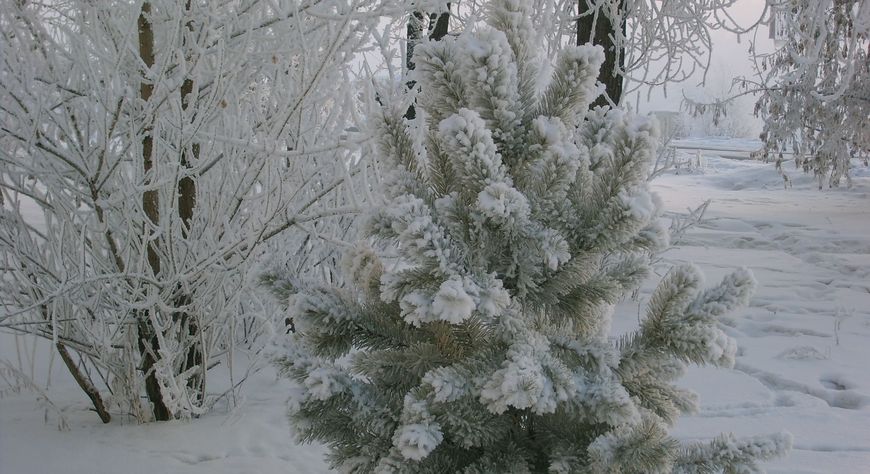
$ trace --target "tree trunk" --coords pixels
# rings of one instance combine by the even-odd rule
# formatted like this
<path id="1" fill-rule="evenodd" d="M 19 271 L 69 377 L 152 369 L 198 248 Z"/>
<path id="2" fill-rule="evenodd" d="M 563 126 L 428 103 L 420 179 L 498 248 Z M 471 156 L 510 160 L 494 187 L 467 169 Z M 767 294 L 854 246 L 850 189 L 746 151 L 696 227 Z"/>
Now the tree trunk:
<path id="1" fill-rule="evenodd" d="M 73 359 L 63 342 L 57 339 L 55 346 L 60 356 L 68 370 L 76 382 L 89 398 L 103 423 L 109 423 L 111 420 L 111 416 L 105 406 L 98 389 L 94 385 L 92 379 L 85 373 L 83 373 Z M 52 325 L 52 331 L 58 330 L 54 326 L 54 322 L 49 312 L 48 307 L 44 305 L 40 305 L 40 312 L 43 320 Z M 44 299 L 43 293 L 39 289 L 38 281 L 35 275 L 31 274 L 27 277 L 33 284 L 33 290 L 39 299 Z"/>
<path id="2" fill-rule="evenodd" d="M 55 344 L 59 354 L 74 379 L 80 387 L 90 399 L 96 411 L 103 423 L 109 423 L 111 420 L 111 416 L 105 406 L 99 392 L 93 384 L 91 380 L 81 372 L 67 349 L 61 342 Z"/>
<path id="3" fill-rule="evenodd" d="M 445 37 L 447 35 L 449 27 L 449 13 L 450 5 L 448 2 L 447 7 L 448 11 L 440 14 L 430 14 L 429 35 L 430 39 L 438 41 Z"/>
<path id="4" fill-rule="evenodd" d="M 578 0 L 577 44 L 581 45 L 590 42 L 602 46 L 605 51 L 605 60 L 601 67 L 599 81 L 605 85 L 605 93 L 616 105 L 620 103 L 623 93 L 623 78 L 619 72 L 624 65 L 624 48 L 616 45 L 613 37 L 617 27 L 613 22 L 604 12 L 594 13 L 594 7 L 589 6 L 595 0 Z M 602 95 L 593 102 L 590 107 L 609 105 L 606 97 Z M 618 8 L 625 18 L 624 4 L 619 0 L 614 0 L 618 2 Z M 619 26 L 624 36 L 626 30 L 626 25 L 623 20 Z"/>
<path id="5" fill-rule="evenodd" d="M 157 328 L 152 327 L 147 314 L 140 314 L 138 324 L 139 334 L 139 347 L 142 358 L 142 370 L 144 374 L 146 395 L 152 404 L 154 417 L 158 421 L 171 420 L 171 414 L 163 401 L 155 371 L 155 363 L 159 353 L 159 343 L 156 332 Z M 149 73 L 155 62 L 154 33 L 150 20 L 151 6 L 147 1 L 142 4 L 137 23 L 138 29 L 138 43 L 140 56 Z M 148 123 L 145 128 L 142 140 L 142 156 L 146 187 L 152 181 L 148 176 L 153 168 L 153 123 Z M 143 209 L 152 226 L 159 226 L 159 198 L 157 190 L 149 189 L 144 192 L 142 198 Z M 147 260 L 152 272 L 156 277 L 160 272 L 160 258 L 148 224 L 143 225 L 143 238 L 146 242 Z M 147 105 L 153 93 L 154 86 L 149 77 L 143 77 L 140 83 L 140 97 Z"/>
<path id="6" fill-rule="evenodd" d="M 154 35 L 150 20 L 151 6 L 149 2 L 144 2 L 138 18 L 139 50 L 140 56 L 143 62 L 149 70 L 154 64 Z M 147 175 L 153 169 L 153 124 L 149 123 L 145 126 L 142 142 L 143 169 L 146 177 L 145 182 L 146 186 L 151 183 Z M 159 199 L 157 191 L 152 189 L 143 192 L 143 208 L 152 225 L 159 225 Z M 156 276 L 160 271 L 160 260 L 156 249 L 156 245 L 151 239 L 146 225 L 145 239 L 147 243 L 147 256 L 149 265 Z M 140 84 L 140 98 L 147 104 L 153 93 L 154 87 L 149 78 L 143 78 Z"/>
<path id="7" fill-rule="evenodd" d="M 411 14 L 407 27 L 406 70 L 409 71 L 414 70 L 415 66 L 413 60 L 414 47 L 422 40 L 423 24 L 425 17 L 423 12 L 416 11 Z M 448 3 L 446 12 L 439 14 L 429 14 L 428 36 L 431 40 L 438 41 L 445 37 L 449 30 L 449 15 L 450 4 Z M 416 112 L 413 103 L 408 109 L 405 115 L 406 119 L 411 120 L 415 118 Z M 415 86 L 415 81 L 409 81 L 407 85 L 410 90 Z"/>
<path id="8" fill-rule="evenodd" d="M 196 180 L 190 175 L 193 162 L 199 159 L 200 147 L 199 143 L 193 143 L 189 150 L 183 147 L 180 159 L 180 164 L 184 174 L 180 179 L 177 185 L 177 211 L 182 223 L 182 234 L 185 239 L 189 237 L 191 222 L 196 204 Z M 184 309 L 173 316 L 181 322 L 182 334 L 178 337 L 191 343 L 180 372 L 203 365 L 203 357 L 199 334 L 199 328 L 195 319 Z M 184 51 L 184 59 L 188 64 L 188 72 L 192 68 L 195 60 L 193 51 L 195 51 L 194 26 L 191 16 L 191 0 L 187 0 L 185 7 L 185 12 L 188 17 L 185 26 L 187 31 L 182 41 L 182 47 Z M 197 95 L 195 87 L 195 82 L 193 76 L 189 76 L 184 80 L 180 90 L 182 111 L 188 112 Z M 204 395 L 204 378 L 201 373 L 188 379 L 188 387 L 195 391 L 200 398 Z M 174 302 L 175 308 L 186 308 L 191 302 L 191 297 L 182 288 L 178 288 L 179 293 Z M 189 116 L 182 117 L 185 122 L 183 126 L 191 125 L 195 120 L 195 107 Z"/>
<path id="9" fill-rule="evenodd" d="M 145 377 L 145 389 L 147 398 L 151 402 L 153 411 L 154 419 L 158 421 L 166 421 L 172 419 L 172 414 L 164 402 L 155 371 L 155 366 L 159 351 L 159 341 L 155 332 L 155 328 L 144 318 L 140 317 L 138 324 L 139 340 L 139 351 L 142 357 L 141 368 Z"/>
<path id="10" fill-rule="evenodd" d="M 198 143 L 193 143 L 189 149 L 183 147 L 179 162 L 185 171 L 184 176 L 179 180 L 177 188 L 178 196 L 178 214 L 182 221 L 182 228 L 183 236 L 187 238 L 190 228 L 190 224 L 196 204 L 196 184 L 194 178 L 188 174 L 191 167 L 191 156 L 194 161 L 199 158 L 200 147 Z M 194 26 L 191 16 L 191 0 L 186 1 L 185 12 L 188 17 L 185 26 L 187 31 L 182 40 L 182 46 L 184 53 L 184 59 L 188 64 L 188 73 L 195 59 L 193 52 L 196 48 L 190 43 L 196 43 L 193 37 L 194 31 Z M 196 99 L 194 78 L 189 75 L 183 82 L 180 89 L 182 110 L 186 112 L 190 109 L 191 103 Z M 196 114 L 194 113 L 183 119 L 193 123 Z"/>

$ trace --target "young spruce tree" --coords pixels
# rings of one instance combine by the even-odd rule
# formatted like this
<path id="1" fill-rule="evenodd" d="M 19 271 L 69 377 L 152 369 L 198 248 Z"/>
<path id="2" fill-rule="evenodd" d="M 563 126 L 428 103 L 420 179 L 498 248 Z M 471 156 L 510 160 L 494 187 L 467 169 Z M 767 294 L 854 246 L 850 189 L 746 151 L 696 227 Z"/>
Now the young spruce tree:
<path id="1" fill-rule="evenodd" d="M 716 317 L 746 303 L 755 285 L 749 271 L 739 270 L 711 289 L 701 290 L 701 276 L 694 266 L 672 268 L 654 292 L 639 330 L 615 341 L 607 336 L 614 303 L 648 276 L 649 253 L 667 245 L 667 234 L 658 223 L 659 205 L 645 182 L 655 144 L 655 125 L 621 110 L 587 109 L 598 93 L 595 79 L 604 56 L 601 48 L 589 45 L 566 48 L 560 53 L 548 82 L 543 83 L 526 1 L 498 0 L 489 11 L 489 28 L 417 46 L 414 59 L 420 89 L 414 125 L 404 120 L 405 106 L 388 107 L 378 119 L 379 149 L 393 171 L 388 192 L 390 202 L 369 216 L 366 238 L 346 257 L 347 287 L 305 287 L 290 298 L 290 310 L 298 328 L 295 350 L 281 364 L 298 385 L 290 415 L 302 440 L 318 440 L 329 446 L 332 466 L 351 473 L 550 473 L 761 472 L 758 461 L 784 453 L 791 441 L 787 434 L 740 441 L 729 435 L 683 446 L 667 433 L 679 415 L 697 407 L 696 395 L 673 384 L 688 363 L 731 366 L 736 344 L 717 327 Z"/>

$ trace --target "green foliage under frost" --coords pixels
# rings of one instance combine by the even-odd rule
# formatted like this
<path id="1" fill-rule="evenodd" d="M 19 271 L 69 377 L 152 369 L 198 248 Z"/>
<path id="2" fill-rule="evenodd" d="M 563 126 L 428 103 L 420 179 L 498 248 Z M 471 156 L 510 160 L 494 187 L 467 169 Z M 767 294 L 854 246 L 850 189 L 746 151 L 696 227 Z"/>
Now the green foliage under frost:
<path id="1" fill-rule="evenodd" d="M 597 93 L 594 82 L 604 55 L 599 46 L 566 47 L 556 60 L 552 74 L 544 80 L 525 1 L 501 0 L 491 6 L 488 28 L 415 48 L 418 117 L 413 124 L 403 120 L 403 106 L 387 107 L 375 121 L 384 165 L 391 170 L 388 203 L 368 216 L 365 239 L 346 257 L 347 288 L 309 286 L 290 297 L 290 309 L 299 329 L 294 352 L 280 363 L 297 385 L 289 414 L 302 440 L 326 443 L 333 465 L 345 472 L 450 473 L 497 473 L 760 472 L 758 461 L 785 452 L 791 440 L 786 434 L 740 441 L 725 435 L 707 443 L 680 445 L 667 431 L 681 413 L 696 409 L 696 395 L 673 384 L 689 363 L 731 366 L 737 347 L 716 325 L 717 316 L 747 303 L 755 282 L 744 269 L 704 291 L 699 273 L 692 265 L 671 269 L 654 292 L 638 331 L 614 340 L 609 333 L 614 304 L 648 276 L 649 254 L 667 246 L 667 234 L 658 222 L 660 204 L 649 192 L 646 179 L 656 140 L 655 124 L 619 110 L 587 110 Z"/>

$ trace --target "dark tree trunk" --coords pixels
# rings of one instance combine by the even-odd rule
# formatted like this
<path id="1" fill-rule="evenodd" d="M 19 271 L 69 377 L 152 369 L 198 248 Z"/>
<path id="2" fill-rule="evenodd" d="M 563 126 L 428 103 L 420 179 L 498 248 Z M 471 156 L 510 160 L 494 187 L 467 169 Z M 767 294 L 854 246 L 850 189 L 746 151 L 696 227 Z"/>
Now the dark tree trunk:
<path id="1" fill-rule="evenodd" d="M 111 416 L 105 406 L 99 392 L 88 377 L 79 369 L 66 347 L 60 342 L 55 344 L 61 358 L 68 369 L 79 386 L 84 391 L 91 401 L 102 422 L 108 424 L 111 420 Z"/>
<path id="2" fill-rule="evenodd" d="M 109 423 L 111 420 L 111 416 L 106 408 L 99 391 L 94 384 L 88 373 L 84 371 L 78 366 L 64 343 L 58 338 L 55 346 L 62 360 L 70 373 L 78 385 L 85 393 L 91 401 L 96 411 L 103 423 Z M 40 299 L 44 298 L 43 294 L 39 289 L 38 280 L 32 273 L 27 276 L 33 284 L 33 290 L 35 295 Z M 50 313 L 47 306 L 41 304 L 40 311 L 43 320 L 50 324 L 54 324 Z"/>
<path id="3" fill-rule="evenodd" d="M 413 55 L 415 46 L 422 39 L 423 25 L 425 16 L 422 12 L 416 11 L 411 13 L 407 26 L 406 36 L 407 40 L 406 53 L 406 68 L 409 71 L 414 69 Z M 413 81 L 408 83 L 413 86 Z"/>
<path id="4" fill-rule="evenodd" d="M 183 236 L 187 239 L 196 203 L 196 183 L 193 177 L 188 174 L 192 166 L 192 161 L 199 159 L 200 147 L 198 143 L 193 143 L 189 149 L 183 147 L 179 162 L 187 173 L 179 180 L 177 188 L 178 196 L 178 214 L 182 221 L 182 228 Z M 188 64 L 188 70 L 192 69 L 192 64 L 195 60 L 193 52 L 195 48 L 194 30 L 194 25 L 191 17 L 191 0 L 186 1 L 185 12 L 188 16 L 185 26 L 187 31 L 182 40 L 182 47 L 184 51 L 184 59 Z M 190 106 L 196 97 L 195 81 L 193 77 L 186 77 L 180 89 L 182 111 L 188 112 Z M 195 110 L 190 116 L 184 118 L 189 122 L 194 122 L 196 114 Z"/>
<path id="5" fill-rule="evenodd" d="M 185 174 L 179 181 L 177 187 L 177 200 L 178 214 L 182 222 L 182 234 L 185 239 L 189 237 L 192 220 L 197 201 L 196 194 L 197 190 L 195 178 L 190 174 L 194 162 L 199 159 L 200 147 L 199 143 L 193 143 L 189 149 L 183 147 L 179 162 Z M 186 309 L 183 309 L 174 315 L 175 320 L 181 320 L 182 338 L 191 342 L 181 369 L 181 373 L 193 367 L 201 367 L 203 362 L 202 348 L 199 342 L 199 328 L 194 317 L 189 314 Z M 194 25 L 191 16 L 191 0 L 186 1 L 185 11 L 188 16 L 185 26 L 187 31 L 182 43 L 184 51 L 184 60 L 189 63 L 189 69 L 193 68 L 195 45 L 194 32 Z M 197 95 L 194 78 L 186 77 L 180 90 L 182 110 L 188 112 Z M 204 391 L 202 375 L 198 374 L 191 377 L 188 381 L 188 386 L 201 397 Z M 191 303 L 191 296 L 184 293 L 182 288 L 178 288 L 179 294 L 175 299 L 174 304 L 176 308 L 185 308 Z M 195 107 L 189 117 L 185 117 L 185 125 L 192 124 L 196 116 Z"/>
<path id="6" fill-rule="evenodd" d="M 138 324 L 139 338 L 139 351 L 142 357 L 141 368 L 145 377 L 145 389 L 147 398 L 151 402 L 153 411 L 154 419 L 158 421 L 166 421 L 172 419 L 172 415 L 163 400 L 158 381 L 155 372 L 156 359 L 159 349 L 159 341 L 152 325 L 145 319 L 140 317 Z"/>
<path id="7" fill-rule="evenodd" d="M 145 379 L 146 394 L 153 407 L 153 413 L 156 420 L 163 421 L 171 419 L 171 414 L 163 401 L 155 371 L 156 358 L 159 353 L 159 343 L 155 329 L 150 322 L 148 314 L 144 312 L 139 315 L 138 330 L 140 354 L 142 358 L 141 366 Z M 141 8 L 137 23 L 139 54 L 145 66 L 150 70 L 155 63 L 154 32 L 150 21 L 151 5 L 146 1 Z M 145 126 L 142 143 L 143 170 L 145 174 L 145 185 L 150 184 L 149 172 L 153 169 L 153 124 L 149 123 Z M 143 209 L 152 226 L 159 226 L 159 199 L 157 190 L 146 190 L 142 197 Z M 148 224 L 143 225 L 143 238 L 146 242 L 147 259 L 152 272 L 156 277 L 160 272 L 160 258 Z M 151 98 L 154 87 L 149 78 L 143 77 L 140 86 L 140 97 L 146 104 Z"/>
<path id="8" fill-rule="evenodd" d="M 449 11 L 450 5 L 448 2 L 447 7 L 448 11 L 440 14 L 430 14 L 429 35 L 430 39 L 437 41 L 440 40 L 446 36 L 449 30 Z"/>
<path id="9" fill-rule="evenodd" d="M 406 70 L 410 71 L 415 68 L 413 57 L 414 47 L 419 43 L 423 36 L 423 26 L 426 15 L 422 12 L 417 11 L 411 14 L 407 27 Z M 432 14 L 428 15 L 429 24 L 427 30 L 428 36 L 431 40 L 438 41 L 445 37 L 449 30 L 449 15 L 450 4 L 448 3 L 446 12 L 439 14 Z M 405 115 L 406 119 L 410 120 L 415 118 L 416 114 L 414 105 L 411 105 Z M 415 86 L 415 81 L 409 81 L 407 85 L 410 90 Z"/>
<path id="10" fill-rule="evenodd" d="M 139 47 L 140 56 L 147 69 L 153 67 L 155 61 L 154 50 L 154 33 L 150 21 L 151 7 L 150 3 L 146 2 L 142 5 L 138 21 Z M 151 182 L 147 175 L 153 168 L 153 124 L 149 123 L 145 126 L 142 143 L 143 170 L 146 176 L 146 185 Z M 143 194 L 143 208 L 152 225 L 159 225 L 159 198 L 156 190 L 146 190 Z M 147 260 L 155 276 L 160 272 L 160 260 L 156 248 L 156 244 L 150 238 L 150 233 L 145 225 L 145 233 L 143 237 L 147 242 Z M 154 86 L 147 77 L 140 82 L 140 98 L 146 103 L 150 100 L 153 93 Z"/>
<path id="11" fill-rule="evenodd" d="M 615 104 L 619 104 L 623 94 L 623 78 L 618 72 L 624 65 L 624 48 L 617 48 L 613 36 L 618 27 L 624 35 L 627 26 L 624 21 L 619 25 L 614 25 L 613 20 L 603 13 L 594 14 L 594 8 L 590 8 L 590 4 L 596 0 L 578 0 L 577 43 L 579 45 L 589 42 L 602 46 L 605 51 L 605 60 L 600 70 L 599 81 L 605 85 L 605 93 Z M 603 96 L 599 96 L 590 107 L 609 105 L 607 99 Z M 624 6 L 620 1 L 618 9 L 623 10 Z"/>

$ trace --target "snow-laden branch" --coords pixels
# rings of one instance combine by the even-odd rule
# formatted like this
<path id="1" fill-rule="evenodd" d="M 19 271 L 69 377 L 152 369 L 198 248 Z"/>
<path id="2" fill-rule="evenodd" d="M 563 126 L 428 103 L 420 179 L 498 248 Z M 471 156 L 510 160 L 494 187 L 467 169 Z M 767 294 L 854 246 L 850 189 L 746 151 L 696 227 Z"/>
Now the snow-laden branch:
<path id="1" fill-rule="evenodd" d="M 362 102 L 353 92 L 360 80 L 351 64 L 357 54 L 373 49 L 372 35 L 382 15 L 404 13 L 409 6 L 395 0 L 262 0 L 222 5 L 166 0 L 113 4 L 94 2 L 23 2 L 0 0 L 0 49 L 25 53 L 1 55 L 0 71 L 0 328 L 36 334 L 86 356 L 87 365 L 105 374 L 108 409 L 132 413 L 140 419 L 195 416 L 211 404 L 206 384 L 207 371 L 225 357 L 228 366 L 237 347 L 262 347 L 279 312 L 253 288 L 265 254 L 303 273 L 329 275 L 335 249 L 326 242 L 341 242 L 352 227 L 348 219 L 364 206 L 375 183 L 350 184 L 367 165 L 368 135 L 359 133 Z M 96 384 L 83 378 L 79 384 L 87 391 Z"/>

